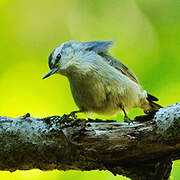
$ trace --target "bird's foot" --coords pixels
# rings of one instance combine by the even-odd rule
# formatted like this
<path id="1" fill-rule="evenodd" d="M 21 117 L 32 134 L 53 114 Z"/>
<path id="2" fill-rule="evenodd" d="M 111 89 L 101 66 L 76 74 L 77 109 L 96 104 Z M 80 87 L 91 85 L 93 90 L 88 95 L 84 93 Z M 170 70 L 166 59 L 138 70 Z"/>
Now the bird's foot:
<path id="1" fill-rule="evenodd" d="M 23 120 L 29 117 L 30 117 L 30 113 L 26 113 L 25 115 L 19 117 L 19 119 Z"/>
<path id="2" fill-rule="evenodd" d="M 71 117 L 75 119 L 77 118 L 76 112 L 77 113 L 82 112 L 80 111 L 72 111 L 72 112 L 68 114 L 65 114 L 61 117 L 65 118 L 69 118 Z"/>
<path id="3" fill-rule="evenodd" d="M 131 124 L 132 123 L 133 125 L 133 122 L 129 117 L 125 116 L 124 118 L 124 122 L 128 122 L 126 123 Z"/>
<path id="4" fill-rule="evenodd" d="M 77 118 L 77 114 L 76 116 L 77 111 L 73 111 L 67 115 L 66 116 L 67 118 L 72 117 L 73 118 Z"/>

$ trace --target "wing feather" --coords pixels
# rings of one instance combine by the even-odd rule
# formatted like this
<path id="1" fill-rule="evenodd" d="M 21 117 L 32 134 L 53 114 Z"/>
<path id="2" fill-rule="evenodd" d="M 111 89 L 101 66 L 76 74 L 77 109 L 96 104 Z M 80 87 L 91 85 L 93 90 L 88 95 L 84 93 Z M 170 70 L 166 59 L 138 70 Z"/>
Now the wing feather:
<path id="1" fill-rule="evenodd" d="M 84 45 L 86 50 L 91 51 L 93 51 L 102 56 L 105 61 L 122 73 L 138 84 L 139 83 L 137 78 L 133 72 L 129 69 L 122 63 L 116 59 L 109 55 L 107 55 L 108 49 L 113 45 L 114 41 L 110 40 L 112 41 L 98 41 L 100 40 L 96 41 L 83 42 Z"/>
<path id="2" fill-rule="evenodd" d="M 101 54 L 102 57 L 103 55 L 104 60 L 113 67 L 115 68 L 125 75 L 138 84 L 139 84 L 139 82 L 136 76 L 131 70 L 118 60 L 114 58 L 111 56 L 105 54 Z"/>

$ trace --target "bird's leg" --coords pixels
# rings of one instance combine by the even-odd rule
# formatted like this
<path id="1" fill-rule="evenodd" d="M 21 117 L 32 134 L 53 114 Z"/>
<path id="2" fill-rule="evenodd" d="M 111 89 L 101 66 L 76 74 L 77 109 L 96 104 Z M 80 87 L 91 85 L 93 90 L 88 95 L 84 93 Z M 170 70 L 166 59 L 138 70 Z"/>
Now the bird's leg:
<path id="1" fill-rule="evenodd" d="M 134 122 L 128 117 L 124 108 L 122 106 L 121 108 L 124 114 L 124 122 L 127 122 L 129 124 Z"/>

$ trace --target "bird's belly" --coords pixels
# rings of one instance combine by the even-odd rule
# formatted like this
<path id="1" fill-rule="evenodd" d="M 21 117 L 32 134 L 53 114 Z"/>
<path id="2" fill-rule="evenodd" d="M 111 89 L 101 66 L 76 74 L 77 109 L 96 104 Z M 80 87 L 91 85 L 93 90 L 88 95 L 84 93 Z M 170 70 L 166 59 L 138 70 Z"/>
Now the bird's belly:
<path id="1" fill-rule="evenodd" d="M 121 81 L 121 79 L 116 79 L 118 78 L 114 79 L 116 80 L 105 78 L 106 79 L 93 77 L 94 79 L 90 81 L 88 80 L 81 80 L 73 82 L 70 81 L 71 89 L 74 99 L 77 105 L 80 109 L 85 111 L 88 112 L 94 112 L 98 114 L 110 115 L 114 115 L 115 114 L 120 110 L 120 106 L 122 106 L 126 109 L 129 109 L 133 107 L 137 107 L 139 102 L 139 96 L 141 92 L 141 88 L 137 84 L 130 80 L 129 79 Z"/>
<path id="2" fill-rule="evenodd" d="M 77 83 L 78 85 L 75 84 L 75 82 L 70 83 L 71 87 L 71 92 L 72 90 L 73 97 L 76 103 L 79 108 L 85 111 L 92 112 L 90 111 L 95 112 L 100 111 L 101 108 L 102 110 L 103 104 L 104 104 L 106 100 L 106 96 L 103 84 L 101 83 L 103 82 L 98 82 L 92 83 L 89 81 L 82 81 Z"/>

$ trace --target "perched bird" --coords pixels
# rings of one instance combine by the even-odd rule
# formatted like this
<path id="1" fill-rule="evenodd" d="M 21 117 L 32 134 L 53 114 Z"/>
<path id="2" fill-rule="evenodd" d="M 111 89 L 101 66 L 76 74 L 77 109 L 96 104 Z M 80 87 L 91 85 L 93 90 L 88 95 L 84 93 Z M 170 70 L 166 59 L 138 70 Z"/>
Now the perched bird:
<path id="1" fill-rule="evenodd" d="M 108 115 L 112 115 L 117 114 L 121 109 L 124 113 L 124 122 L 131 122 L 126 113 L 126 110 L 137 107 L 142 108 L 146 114 L 153 114 L 162 107 L 154 102 L 159 100 L 157 98 L 149 94 L 144 90 L 142 88 L 135 74 L 122 63 L 113 57 L 108 54 L 108 49 L 113 45 L 114 41 L 93 41 L 87 42 L 73 41 L 69 41 L 62 44 L 53 51 L 50 55 L 48 60 L 49 68 L 52 70 L 42 78 L 44 79 L 53 74 L 58 73 L 65 76 L 69 79 L 71 89 L 73 97 L 79 109 L 78 111 L 74 111 L 69 114 L 74 115 L 79 112 L 94 112 L 98 114 Z"/>

